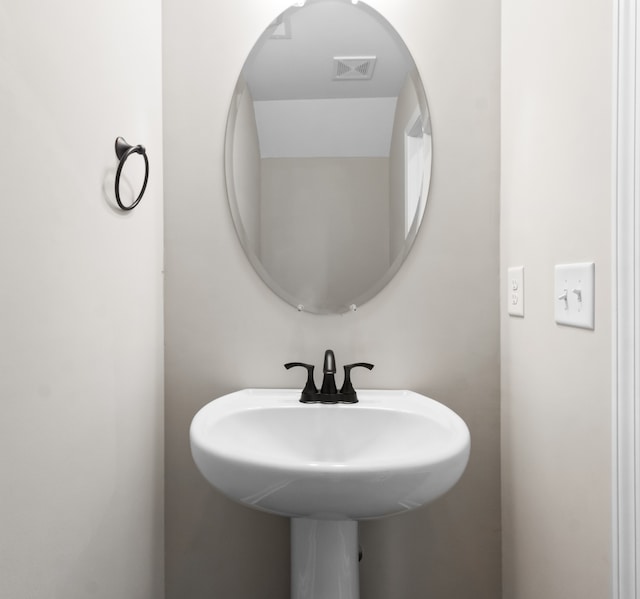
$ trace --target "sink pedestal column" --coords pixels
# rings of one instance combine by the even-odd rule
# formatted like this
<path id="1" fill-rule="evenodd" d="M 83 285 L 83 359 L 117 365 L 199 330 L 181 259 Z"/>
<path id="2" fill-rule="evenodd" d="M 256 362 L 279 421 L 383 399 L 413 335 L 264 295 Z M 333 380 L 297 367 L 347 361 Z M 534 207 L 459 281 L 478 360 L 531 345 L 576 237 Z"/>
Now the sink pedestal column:
<path id="1" fill-rule="evenodd" d="M 342 520 L 337 521 L 300 518 L 291 518 L 291 599 L 359 599 L 359 551 L 357 522 Z"/>

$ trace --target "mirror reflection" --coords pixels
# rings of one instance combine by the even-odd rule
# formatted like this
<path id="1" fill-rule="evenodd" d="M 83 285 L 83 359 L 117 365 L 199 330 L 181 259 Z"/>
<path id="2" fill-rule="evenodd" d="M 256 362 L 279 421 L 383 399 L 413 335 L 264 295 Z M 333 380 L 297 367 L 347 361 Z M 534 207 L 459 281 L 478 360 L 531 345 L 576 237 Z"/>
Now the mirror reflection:
<path id="1" fill-rule="evenodd" d="M 315 313 L 340 313 L 361 305 L 384 287 L 400 267 L 413 242 L 424 212 L 431 167 L 431 133 L 425 93 L 410 53 L 397 33 L 381 15 L 366 5 L 348 0 L 311 0 L 301 7 L 293 6 L 274 20 L 254 46 L 241 72 L 228 119 L 225 157 L 228 196 L 234 223 L 245 252 L 258 273 L 273 291 L 293 306 Z"/>

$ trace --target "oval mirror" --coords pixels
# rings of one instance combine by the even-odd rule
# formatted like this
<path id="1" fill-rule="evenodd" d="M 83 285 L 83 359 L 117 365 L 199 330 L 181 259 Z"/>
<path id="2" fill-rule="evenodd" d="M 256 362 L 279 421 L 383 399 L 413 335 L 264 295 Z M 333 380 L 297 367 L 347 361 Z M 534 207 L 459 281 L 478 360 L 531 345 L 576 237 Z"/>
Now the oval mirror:
<path id="1" fill-rule="evenodd" d="M 377 294 L 399 269 L 414 240 L 423 217 L 430 179 L 432 146 L 430 121 L 425 94 L 414 62 L 403 40 L 382 16 L 364 3 L 350 0 L 308 0 L 286 10 L 271 23 L 250 52 L 238 80 L 227 123 L 225 157 L 227 193 L 233 219 L 241 244 L 254 268 L 272 290 L 291 305 L 311 313 L 341 313 L 357 307 Z"/>

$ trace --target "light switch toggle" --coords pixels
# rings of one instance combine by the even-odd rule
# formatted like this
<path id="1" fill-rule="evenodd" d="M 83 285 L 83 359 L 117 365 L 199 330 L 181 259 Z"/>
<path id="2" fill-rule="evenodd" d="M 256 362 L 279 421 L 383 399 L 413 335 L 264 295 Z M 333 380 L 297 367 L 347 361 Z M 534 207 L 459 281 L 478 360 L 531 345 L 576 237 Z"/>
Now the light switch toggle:
<path id="1" fill-rule="evenodd" d="M 564 309 L 568 311 L 569 306 L 568 299 L 568 289 L 564 289 L 563 293 L 558 297 L 559 302 L 560 301 L 564 301 L 565 305 Z"/>
<path id="2" fill-rule="evenodd" d="M 577 302 L 579 303 L 578 308 L 579 309 L 581 309 L 582 303 L 582 293 L 581 289 L 575 289 L 575 287 L 572 291 L 576 296 Z"/>

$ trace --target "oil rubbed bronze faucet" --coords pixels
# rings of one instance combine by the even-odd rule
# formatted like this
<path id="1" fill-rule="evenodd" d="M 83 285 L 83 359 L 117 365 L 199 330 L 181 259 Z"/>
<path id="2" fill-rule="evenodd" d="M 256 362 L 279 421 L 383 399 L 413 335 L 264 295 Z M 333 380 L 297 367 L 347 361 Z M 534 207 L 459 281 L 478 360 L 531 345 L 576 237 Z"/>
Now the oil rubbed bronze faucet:
<path id="1" fill-rule="evenodd" d="M 301 393 L 300 403 L 321 403 L 325 404 L 348 403 L 358 403 L 357 394 L 351 382 L 350 374 L 352 369 L 356 367 L 363 367 L 371 370 L 375 365 L 363 362 L 344 365 L 344 380 L 341 388 L 338 392 L 335 380 L 336 367 L 334 351 L 327 349 L 324 354 L 323 371 L 323 382 L 319 392 L 314 381 L 314 365 L 297 362 L 291 362 L 284 365 L 287 370 L 293 367 L 304 367 L 307 371 L 307 381 Z"/>

